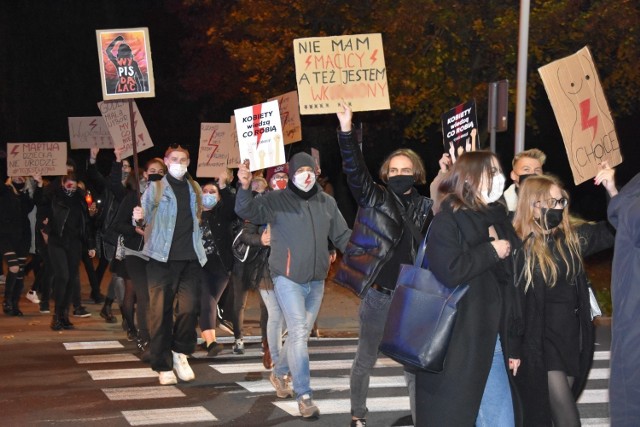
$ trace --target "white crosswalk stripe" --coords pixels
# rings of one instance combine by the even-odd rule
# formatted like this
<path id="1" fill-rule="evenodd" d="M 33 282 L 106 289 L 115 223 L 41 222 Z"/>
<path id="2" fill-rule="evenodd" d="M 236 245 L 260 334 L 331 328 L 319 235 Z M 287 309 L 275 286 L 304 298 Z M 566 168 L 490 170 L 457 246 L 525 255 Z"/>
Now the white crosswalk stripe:
<path id="1" fill-rule="evenodd" d="M 174 424 L 232 422 L 225 408 L 210 402 L 201 388 L 215 389 L 217 393 L 242 396 L 252 404 L 266 396 L 274 396 L 263 403 L 286 413 L 294 421 L 300 416 L 295 399 L 277 399 L 269 379 L 269 373 L 258 360 L 260 356 L 259 349 L 249 347 L 243 357 L 224 352 L 214 359 L 206 358 L 206 353 L 198 351 L 192 365 L 196 374 L 196 382 L 201 378 L 215 378 L 193 388 L 182 383 L 172 386 L 157 386 L 157 374 L 131 353 L 123 352 L 121 343 L 115 342 L 64 343 L 68 351 L 91 350 L 91 354 L 73 355 L 77 364 L 91 368 L 98 368 L 103 364 L 110 369 L 87 369 L 88 376 L 102 386 L 109 385 L 100 389 L 110 401 L 140 401 L 139 410 L 124 410 L 120 413 L 130 425 Z M 322 413 L 320 426 L 343 424 L 350 414 L 349 373 L 358 342 L 353 339 L 322 339 L 309 341 L 311 384 L 314 393 L 314 401 Z M 387 357 L 380 357 L 372 374 L 367 405 L 371 414 L 370 419 L 384 425 L 386 420 L 394 425 L 410 425 L 409 402 L 402 366 Z M 593 427 L 609 426 L 608 405 L 609 351 L 597 351 L 594 356 L 594 366 L 589 375 L 587 385 L 578 402 L 583 425 Z M 141 403 L 162 398 L 172 408 L 150 409 Z M 143 382 L 141 386 L 128 386 L 127 380 Z M 246 337 L 245 342 L 260 343 L 255 337 Z M 153 377 L 153 387 L 147 383 Z M 94 350 L 103 350 L 98 355 Z"/>

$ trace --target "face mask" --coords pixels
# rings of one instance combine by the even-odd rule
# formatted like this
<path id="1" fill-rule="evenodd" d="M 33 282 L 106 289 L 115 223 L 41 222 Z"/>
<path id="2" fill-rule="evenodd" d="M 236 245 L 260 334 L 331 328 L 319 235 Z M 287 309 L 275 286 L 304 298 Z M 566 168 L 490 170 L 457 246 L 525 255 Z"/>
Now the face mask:
<path id="1" fill-rule="evenodd" d="M 302 172 L 294 175 L 293 180 L 294 185 L 299 189 L 305 192 L 307 192 L 314 187 L 316 181 L 316 177 L 314 172 Z"/>
<path id="2" fill-rule="evenodd" d="M 562 223 L 563 217 L 564 209 L 555 209 L 541 208 L 541 214 L 544 216 L 546 224 L 546 230 L 551 230 L 557 227 Z M 541 221 L 539 221 L 542 227 L 544 228 L 544 223 Z"/>
<path id="3" fill-rule="evenodd" d="M 182 179 L 185 174 L 187 171 L 187 166 L 182 164 L 177 163 L 175 164 L 170 164 L 168 168 L 169 174 L 176 179 Z"/>
<path id="4" fill-rule="evenodd" d="M 153 182 L 161 180 L 163 176 L 160 174 L 148 174 L 148 178 L 146 179 L 150 182 Z"/>
<path id="5" fill-rule="evenodd" d="M 504 185 L 506 181 L 504 175 L 500 173 L 494 176 L 492 182 L 492 186 L 490 191 L 488 194 L 487 190 L 482 190 L 481 193 L 482 199 L 487 205 L 496 201 L 503 195 Z"/>
<path id="6" fill-rule="evenodd" d="M 63 188 L 64 193 L 67 197 L 71 197 L 75 194 L 76 190 L 77 189 L 73 189 Z"/>
<path id="7" fill-rule="evenodd" d="M 403 194 L 410 190 L 410 188 L 415 184 L 415 179 L 413 175 L 395 175 L 397 176 L 390 177 L 387 184 L 391 191 L 397 195 Z"/>
<path id="8" fill-rule="evenodd" d="M 217 203 L 217 198 L 216 196 L 212 194 L 207 193 L 202 195 L 202 201 L 203 205 L 206 209 L 210 209 L 214 207 Z"/>
<path id="9" fill-rule="evenodd" d="M 277 180 L 273 179 L 272 182 L 271 188 L 274 190 L 282 190 L 286 188 L 287 184 L 287 180 L 285 179 L 279 179 Z"/>
<path id="10" fill-rule="evenodd" d="M 536 174 L 521 174 L 523 175 L 518 175 L 518 185 L 522 185 L 527 178 L 534 176 L 536 176 Z"/>
<path id="11" fill-rule="evenodd" d="M 25 184 L 24 182 L 18 183 L 13 182 L 13 186 L 17 191 L 21 191 L 25 186 Z"/>
<path id="12" fill-rule="evenodd" d="M 129 175 L 129 173 L 127 172 L 122 172 L 122 180 L 123 182 L 126 181 Z"/>

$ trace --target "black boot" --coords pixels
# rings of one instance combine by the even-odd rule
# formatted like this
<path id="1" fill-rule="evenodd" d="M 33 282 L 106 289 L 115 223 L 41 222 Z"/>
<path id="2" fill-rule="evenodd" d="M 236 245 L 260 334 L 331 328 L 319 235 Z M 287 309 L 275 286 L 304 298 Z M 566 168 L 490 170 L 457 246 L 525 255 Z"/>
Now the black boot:
<path id="1" fill-rule="evenodd" d="M 60 331 L 64 329 L 64 326 L 61 321 L 61 316 L 59 315 L 57 310 L 56 309 L 56 314 L 53 315 L 51 324 L 50 326 L 52 330 L 56 331 Z"/>
<path id="2" fill-rule="evenodd" d="M 69 310 L 70 309 L 66 308 L 63 313 L 62 319 L 60 320 L 65 330 L 70 330 L 75 329 L 75 326 L 70 322 L 69 317 Z"/>
<path id="3" fill-rule="evenodd" d="M 107 298 L 105 298 L 104 304 L 100 312 L 100 316 L 107 322 L 105 323 L 116 323 L 117 321 L 116 317 L 112 314 L 112 308 L 111 308 L 113 301 L 113 299 Z"/>
<path id="4" fill-rule="evenodd" d="M 19 302 L 23 288 L 23 278 L 16 278 L 13 288 L 12 302 L 12 306 L 11 315 L 14 316 L 23 316 L 23 314 L 19 308 Z"/>
<path id="5" fill-rule="evenodd" d="M 12 308 L 11 304 L 5 301 L 3 304 L 3 312 L 6 314 L 10 315 L 12 312 Z"/>

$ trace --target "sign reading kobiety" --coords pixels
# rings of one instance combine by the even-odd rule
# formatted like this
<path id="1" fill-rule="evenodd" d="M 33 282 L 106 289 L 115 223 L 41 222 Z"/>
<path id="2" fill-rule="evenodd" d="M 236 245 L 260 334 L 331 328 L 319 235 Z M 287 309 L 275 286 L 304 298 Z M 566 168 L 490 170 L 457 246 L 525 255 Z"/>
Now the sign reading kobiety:
<path id="1" fill-rule="evenodd" d="M 335 114 L 343 100 L 349 104 L 353 111 L 385 110 L 390 108 L 386 68 L 384 58 L 381 33 L 295 39 L 293 45 L 300 110 L 300 114 Z"/>
<path id="2" fill-rule="evenodd" d="M 140 98 L 145 97 L 155 97 L 155 91 L 148 28 L 133 28 L 128 29 L 96 30 L 103 98 L 105 100 Z"/>
<path id="3" fill-rule="evenodd" d="M 228 135 L 231 130 L 231 123 L 201 123 L 201 132 L 196 177 L 218 177 L 222 172 L 227 170 L 227 163 L 229 155 L 231 140 Z"/>
<path id="4" fill-rule="evenodd" d="M 66 163 L 67 159 L 67 142 L 35 142 L 33 143 L 7 143 L 7 176 L 30 176 L 39 175 L 44 176 L 65 175 L 67 171 Z"/>
<path id="5" fill-rule="evenodd" d="M 610 166 L 614 167 L 622 162 L 621 151 L 611 115 L 597 72 L 595 65 L 588 47 L 584 47 L 574 54 L 553 62 L 538 69 L 556 117 L 563 139 L 574 179 L 576 185 L 594 177 L 600 169 L 599 164 L 606 160 Z"/>
<path id="6" fill-rule="evenodd" d="M 285 163 L 285 157 L 282 130 L 282 126 L 277 100 L 234 110 L 241 161 L 250 159 L 250 170 L 253 171 L 279 165 Z"/>
<path id="7" fill-rule="evenodd" d="M 471 100 L 467 102 L 459 105 L 444 113 L 441 117 L 444 146 L 445 153 L 449 153 L 453 164 L 456 160 L 463 152 L 474 151 L 477 149 L 477 129 L 478 125 L 475 100 Z"/>

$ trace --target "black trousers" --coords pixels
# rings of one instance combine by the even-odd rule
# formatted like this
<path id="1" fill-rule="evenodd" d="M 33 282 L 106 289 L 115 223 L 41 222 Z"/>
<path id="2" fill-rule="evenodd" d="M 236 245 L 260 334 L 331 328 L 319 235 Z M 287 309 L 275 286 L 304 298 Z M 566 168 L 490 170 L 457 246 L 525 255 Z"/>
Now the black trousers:
<path id="1" fill-rule="evenodd" d="M 79 296 L 80 287 L 79 276 L 79 266 L 81 258 L 82 246 L 81 242 L 75 238 L 64 242 L 52 239 L 49 239 L 48 252 L 54 276 L 54 287 L 53 292 L 55 303 L 56 314 L 61 315 L 68 309 L 71 299 L 72 294 L 76 292 Z"/>

